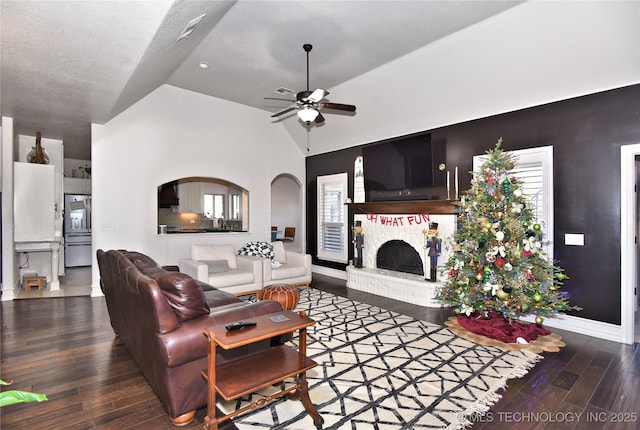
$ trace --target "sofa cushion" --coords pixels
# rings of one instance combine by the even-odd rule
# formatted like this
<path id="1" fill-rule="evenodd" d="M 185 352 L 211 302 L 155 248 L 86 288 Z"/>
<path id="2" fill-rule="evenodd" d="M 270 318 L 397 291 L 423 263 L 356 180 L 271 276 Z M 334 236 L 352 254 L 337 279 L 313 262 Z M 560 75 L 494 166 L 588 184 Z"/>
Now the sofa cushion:
<path id="1" fill-rule="evenodd" d="M 284 245 L 282 241 L 277 241 L 272 243 L 272 245 L 274 252 L 274 260 L 282 264 L 286 264 L 287 262 L 286 256 L 286 252 L 284 248 Z"/>
<path id="2" fill-rule="evenodd" d="M 230 269 L 237 269 L 237 259 L 233 245 L 227 245 L 224 244 L 220 245 L 192 245 L 191 250 L 191 258 L 197 261 L 204 261 L 227 260 Z"/>
<path id="3" fill-rule="evenodd" d="M 274 254 L 273 246 L 271 243 L 259 241 L 251 241 L 246 244 L 238 251 L 238 255 L 258 256 L 263 258 L 274 259 Z"/>
<path id="4" fill-rule="evenodd" d="M 255 281 L 253 272 L 234 270 L 227 272 L 209 273 L 208 283 L 216 288 L 223 288 L 233 286 L 248 284 L 253 284 Z"/>
<path id="5" fill-rule="evenodd" d="M 211 310 L 213 310 L 218 307 L 230 304 L 234 304 L 243 303 L 243 300 L 227 292 L 215 288 L 204 292 L 207 302 Z"/>
<path id="6" fill-rule="evenodd" d="M 207 264 L 209 273 L 215 273 L 228 272 L 231 270 L 230 268 L 227 260 L 205 260 L 200 262 Z"/>
<path id="7" fill-rule="evenodd" d="M 144 254 L 134 251 L 127 251 L 126 254 L 127 258 L 140 270 L 142 271 L 146 268 L 157 267 L 161 267 L 152 258 Z"/>
<path id="8" fill-rule="evenodd" d="M 166 298 L 168 302 L 175 312 L 180 321 L 185 321 L 200 316 L 209 314 L 210 309 L 206 299 L 204 293 L 193 278 L 183 273 L 163 271 L 161 274 L 154 269 L 151 269 L 149 274 L 145 273 L 156 281 Z"/>
<path id="9" fill-rule="evenodd" d="M 302 266 L 287 264 L 283 264 L 277 268 L 272 268 L 272 280 L 278 280 L 304 276 L 306 272 L 306 267 Z"/>

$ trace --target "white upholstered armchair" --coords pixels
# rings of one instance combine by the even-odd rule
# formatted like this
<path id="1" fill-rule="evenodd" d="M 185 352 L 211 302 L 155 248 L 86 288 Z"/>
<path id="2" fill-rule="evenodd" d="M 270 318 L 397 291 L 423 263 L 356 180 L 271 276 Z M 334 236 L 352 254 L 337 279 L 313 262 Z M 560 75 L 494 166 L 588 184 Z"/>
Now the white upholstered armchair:
<path id="1" fill-rule="evenodd" d="M 266 286 L 281 283 L 293 285 L 305 285 L 308 287 L 312 280 L 311 259 L 311 255 L 289 251 L 285 251 L 282 241 L 276 241 L 271 243 L 274 249 L 275 257 L 273 262 L 264 258 L 263 271 L 263 285 Z"/>
<path id="2" fill-rule="evenodd" d="M 222 244 L 224 245 L 192 245 L 190 258 L 180 259 L 179 264 L 180 271 L 187 274 L 216 288 L 237 295 L 250 293 L 259 291 L 263 285 L 263 259 L 255 256 L 237 255 L 233 245 Z"/>

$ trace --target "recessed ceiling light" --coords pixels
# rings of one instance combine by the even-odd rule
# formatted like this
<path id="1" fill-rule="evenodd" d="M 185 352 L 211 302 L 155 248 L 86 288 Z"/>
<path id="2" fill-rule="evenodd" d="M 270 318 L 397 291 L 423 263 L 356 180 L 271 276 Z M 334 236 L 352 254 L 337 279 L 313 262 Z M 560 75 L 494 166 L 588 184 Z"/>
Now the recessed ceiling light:
<path id="1" fill-rule="evenodd" d="M 207 69 L 209 66 L 210 65 L 206 62 L 203 61 L 198 63 L 198 67 L 200 67 L 202 69 Z"/>

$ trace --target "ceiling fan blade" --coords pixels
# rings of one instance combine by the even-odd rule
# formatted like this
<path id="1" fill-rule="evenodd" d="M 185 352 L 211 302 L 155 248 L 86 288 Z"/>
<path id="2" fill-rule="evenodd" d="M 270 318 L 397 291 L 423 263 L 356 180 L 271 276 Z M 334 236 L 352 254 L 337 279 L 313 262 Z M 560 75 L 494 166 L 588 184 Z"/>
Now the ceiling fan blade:
<path id="1" fill-rule="evenodd" d="M 336 103 L 326 102 L 324 103 L 323 104 L 323 108 L 330 109 L 340 110 L 354 112 L 356 111 L 356 106 L 352 105 Z"/>
<path id="2" fill-rule="evenodd" d="M 277 117 L 294 110 L 297 108 L 294 106 L 281 111 L 276 113 L 270 116 L 273 118 L 273 117 Z"/>
<path id="3" fill-rule="evenodd" d="M 273 100 L 286 101 L 291 103 L 296 101 L 293 99 L 276 98 L 268 97 L 263 98 L 266 100 Z"/>
<path id="4" fill-rule="evenodd" d="M 318 111 L 318 115 L 315 120 L 314 122 L 317 124 L 321 124 L 324 123 L 325 119 L 323 115 Z"/>
<path id="5" fill-rule="evenodd" d="M 329 94 L 329 92 L 323 89 L 317 89 L 311 93 L 307 98 L 309 100 L 315 103 L 319 102 L 320 101 Z"/>

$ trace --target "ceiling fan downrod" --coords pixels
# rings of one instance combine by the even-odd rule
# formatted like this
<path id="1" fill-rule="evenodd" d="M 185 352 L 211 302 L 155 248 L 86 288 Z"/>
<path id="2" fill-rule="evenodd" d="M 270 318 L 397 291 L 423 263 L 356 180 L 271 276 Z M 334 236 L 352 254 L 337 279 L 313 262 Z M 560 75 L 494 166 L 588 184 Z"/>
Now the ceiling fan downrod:
<path id="1" fill-rule="evenodd" d="M 307 77 L 307 84 L 306 86 L 307 92 L 310 91 L 309 80 L 309 53 L 312 49 L 314 47 L 310 44 L 304 44 L 303 47 L 306 53 L 307 59 L 307 65 L 306 70 L 307 74 L 306 79 Z"/>

